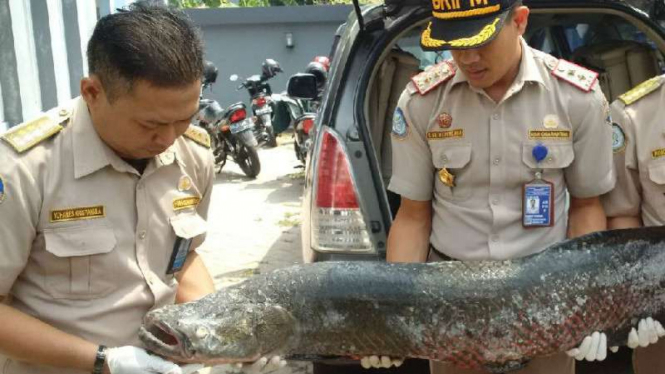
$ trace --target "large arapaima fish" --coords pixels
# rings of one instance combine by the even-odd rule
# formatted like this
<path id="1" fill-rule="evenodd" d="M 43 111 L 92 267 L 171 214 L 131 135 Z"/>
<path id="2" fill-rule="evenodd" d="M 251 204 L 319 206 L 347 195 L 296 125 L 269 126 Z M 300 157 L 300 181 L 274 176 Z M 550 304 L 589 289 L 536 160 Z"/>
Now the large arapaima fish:
<path id="1" fill-rule="evenodd" d="M 370 355 L 424 358 L 450 362 L 465 369 L 483 367 L 494 372 L 504 372 L 521 367 L 531 358 L 569 350 L 595 331 L 606 332 L 609 345 L 626 345 L 629 331 L 641 318 L 662 316 L 665 309 L 665 228 L 659 227 L 601 232 L 559 243 L 538 254 L 510 261 L 448 262 L 421 264 L 393 264 L 381 262 L 327 262 L 289 267 L 251 278 L 242 283 L 219 291 L 195 302 L 165 307 L 152 311 L 146 317 L 139 336 L 147 348 L 174 361 L 215 364 L 253 361 L 263 356 L 278 355 L 288 358 L 343 357 L 355 358 Z"/>

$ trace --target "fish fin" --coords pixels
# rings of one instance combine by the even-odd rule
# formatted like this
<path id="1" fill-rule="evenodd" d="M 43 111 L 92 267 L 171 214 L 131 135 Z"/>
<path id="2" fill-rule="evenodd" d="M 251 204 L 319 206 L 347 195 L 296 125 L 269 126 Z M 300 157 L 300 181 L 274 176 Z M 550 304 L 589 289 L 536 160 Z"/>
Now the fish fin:
<path id="1" fill-rule="evenodd" d="M 486 370 L 491 373 L 500 374 L 507 373 L 519 370 L 525 368 L 529 361 L 528 358 L 527 360 L 517 361 L 508 361 L 503 363 L 489 364 L 484 365 Z"/>

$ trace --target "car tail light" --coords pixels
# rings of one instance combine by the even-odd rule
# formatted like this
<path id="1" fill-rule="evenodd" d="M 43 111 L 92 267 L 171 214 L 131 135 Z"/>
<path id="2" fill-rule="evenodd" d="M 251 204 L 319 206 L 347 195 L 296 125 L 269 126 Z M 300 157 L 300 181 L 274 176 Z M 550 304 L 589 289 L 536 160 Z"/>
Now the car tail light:
<path id="1" fill-rule="evenodd" d="M 311 118 L 305 118 L 302 123 L 304 133 L 306 134 L 310 134 L 309 133 L 314 124 L 314 120 Z"/>
<path id="2" fill-rule="evenodd" d="M 312 233 L 312 246 L 319 251 L 331 251 L 372 252 L 373 248 L 369 235 L 368 226 L 360 207 L 358 194 L 347 153 L 338 137 L 329 128 L 324 128 L 319 149 L 319 156 L 316 171 L 311 225 Z"/>
<path id="3" fill-rule="evenodd" d="M 233 123 L 243 120 L 246 118 L 246 111 L 243 107 L 242 109 L 238 109 L 231 114 L 230 118 L 230 122 Z"/>
<path id="4" fill-rule="evenodd" d="M 260 96 L 260 97 L 253 99 L 253 104 L 258 107 L 261 107 L 265 105 L 266 103 L 266 99 L 264 96 Z"/>

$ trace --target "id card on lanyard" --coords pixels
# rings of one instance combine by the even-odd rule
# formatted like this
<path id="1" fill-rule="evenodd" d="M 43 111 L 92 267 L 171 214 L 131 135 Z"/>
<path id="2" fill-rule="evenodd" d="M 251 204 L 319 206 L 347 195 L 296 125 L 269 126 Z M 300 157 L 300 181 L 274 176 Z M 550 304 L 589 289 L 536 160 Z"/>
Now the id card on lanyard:
<path id="1" fill-rule="evenodd" d="M 554 184 L 542 178 L 542 170 L 536 170 L 534 179 L 529 182 L 524 184 L 522 196 L 522 223 L 525 228 L 546 227 L 551 227 L 553 224 L 554 200 L 553 202 L 554 188 Z M 533 148 L 532 153 L 538 165 L 547 156 L 548 150 L 546 146 L 539 144 Z"/>

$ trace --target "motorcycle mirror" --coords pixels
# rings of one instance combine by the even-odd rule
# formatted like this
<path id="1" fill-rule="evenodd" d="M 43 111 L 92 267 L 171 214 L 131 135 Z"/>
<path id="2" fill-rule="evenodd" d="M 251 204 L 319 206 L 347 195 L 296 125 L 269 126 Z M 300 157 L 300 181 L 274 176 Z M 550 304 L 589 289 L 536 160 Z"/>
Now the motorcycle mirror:
<path id="1" fill-rule="evenodd" d="M 297 73 L 290 78 L 287 84 L 287 94 L 292 97 L 300 99 L 313 100 L 317 98 L 318 94 L 316 78 L 313 74 L 303 73 Z"/>
<path id="2" fill-rule="evenodd" d="M 236 74 L 232 74 L 234 75 L 231 75 L 229 79 L 230 79 L 230 81 L 234 82 L 238 80 L 239 76 Z"/>

